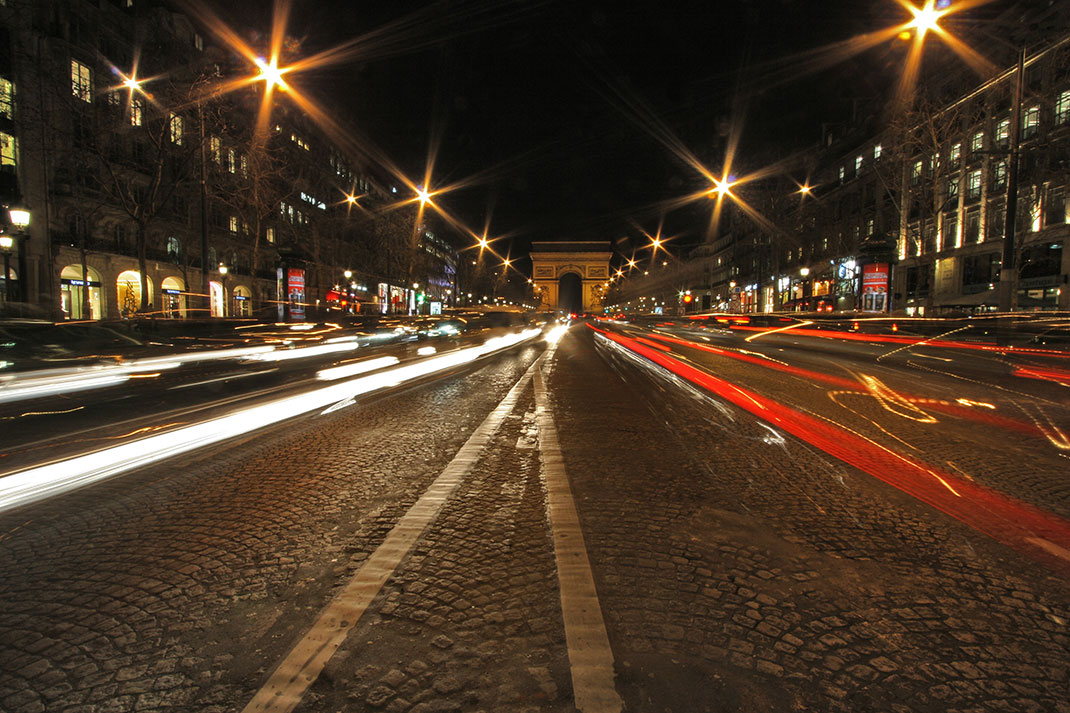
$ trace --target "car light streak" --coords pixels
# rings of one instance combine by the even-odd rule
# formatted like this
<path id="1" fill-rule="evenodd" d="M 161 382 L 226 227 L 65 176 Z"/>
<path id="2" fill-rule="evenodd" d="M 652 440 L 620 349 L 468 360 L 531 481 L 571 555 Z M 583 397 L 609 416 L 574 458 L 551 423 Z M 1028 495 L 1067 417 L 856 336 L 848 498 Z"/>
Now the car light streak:
<path id="1" fill-rule="evenodd" d="M 796 376 L 810 383 L 823 383 L 836 389 L 833 394 L 851 393 L 870 395 L 868 391 L 860 391 L 858 387 L 866 385 L 853 380 L 792 366 L 763 355 L 761 359 L 751 356 L 752 352 L 742 352 L 716 347 L 659 334 L 653 337 L 658 340 L 682 345 L 687 347 L 757 365 Z M 1013 432 L 1036 437 L 1049 438 L 1044 430 L 1013 419 L 980 413 L 966 405 L 942 400 L 924 399 L 898 394 L 905 403 L 925 403 L 933 410 L 938 410 L 961 418 L 965 418 L 1001 428 Z M 953 376 L 958 376 L 945 372 L 933 372 Z M 931 371 L 926 367 L 918 367 Z M 996 407 L 989 405 L 992 410 Z"/>
<path id="2" fill-rule="evenodd" d="M 813 324 L 813 321 L 805 321 L 794 324 L 768 330 L 746 337 L 744 341 L 750 342 L 761 337 L 771 334 L 784 332 Z"/>
<path id="3" fill-rule="evenodd" d="M 562 339 L 569 329 L 569 325 L 565 324 L 566 325 L 559 325 L 548 331 L 545 337 L 546 342 L 552 345 L 557 343 Z"/>
<path id="4" fill-rule="evenodd" d="M 1005 346 L 968 342 L 949 341 L 935 338 L 869 334 L 834 330 L 796 329 L 791 334 L 795 336 L 804 336 L 828 339 L 865 342 L 875 344 L 901 344 L 909 346 L 918 345 L 941 348 L 987 351 L 988 352 L 1025 354 L 1034 354 L 1063 359 L 1070 359 L 1070 352 L 1040 349 L 1029 347 Z M 735 330 L 767 332 L 764 328 L 759 327 L 732 325 Z"/>
<path id="5" fill-rule="evenodd" d="M 277 367 L 242 373 L 235 373 L 220 377 L 172 386 L 166 390 L 176 390 L 195 387 L 220 382 L 224 382 L 244 378 L 258 376 L 275 372 L 279 369 Z"/>
<path id="6" fill-rule="evenodd" d="M 13 416 L 4 416 L 0 417 L 0 420 L 11 420 L 33 416 L 61 415 L 75 412 L 80 410 L 84 410 L 85 406 L 78 406 L 69 409 L 48 411 L 32 411 L 26 412 Z"/>
<path id="7" fill-rule="evenodd" d="M 421 356 L 429 356 L 437 353 L 437 349 L 432 346 L 425 346 L 417 349 L 417 354 Z"/>
<path id="8" fill-rule="evenodd" d="M 390 356 L 392 357 L 380 357 L 322 370 L 316 373 L 316 378 L 320 380 L 335 380 L 394 365 L 399 363 L 399 358 Z"/>
<path id="9" fill-rule="evenodd" d="M 130 377 L 130 373 L 88 373 L 77 375 L 68 375 L 57 377 L 20 378 L 12 383 L 0 387 L 0 404 L 58 394 L 97 389 L 125 383 Z M 105 367 L 110 371 L 112 367 Z"/>
<path id="10" fill-rule="evenodd" d="M 533 338 L 542 333 L 537 328 L 490 339 L 485 343 L 371 375 L 318 388 L 305 393 L 238 410 L 224 416 L 94 452 L 7 474 L 0 478 L 0 511 L 45 498 L 107 478 L 126 471 L 260 429 L 303 414 L 337 404 L 364 394 L 459 366 Z"/>
<path id="11" fill-rule="evenodd" d="M 1070 553 L 1070 522 L 1053 514 L 897 453 L 853 431 L 742 388 L 629 338 L 614 334 L 607 334 L 602 337 L 611 340 L 703 388 L 728 400 L 747 411 L 837 458 L 906 493 L 1000 542 L 1050 564 L 1055 563 L 1041 556 L 1053 554 L 1052 548 L 1038 544 L 1037 539 Z M 1070 561 L 1063 560 L 1058 566 L 1070 567 Z"/>
<path id="12" fill-rule="evenodd" d="M 358 348 L 358 344 L 354 342 L 347 342 L 343 343 L 331 343 L 305 347 L 299 347 L 283 350 L 277 350 L 252 356 L 246 361 L 269 361 L 274 362 L 313 357 L 328 354 L 354 350 Z"/>
<path id="13" fill-rule="evenodd" d="M 1050 381 L 1065 387 L 1070 387 L 1070 372 L 1048 368 L 1044 369 L 1035 367 L 1018 367 L 1012 372 L 1014 376 L 1024 378 Z"/>

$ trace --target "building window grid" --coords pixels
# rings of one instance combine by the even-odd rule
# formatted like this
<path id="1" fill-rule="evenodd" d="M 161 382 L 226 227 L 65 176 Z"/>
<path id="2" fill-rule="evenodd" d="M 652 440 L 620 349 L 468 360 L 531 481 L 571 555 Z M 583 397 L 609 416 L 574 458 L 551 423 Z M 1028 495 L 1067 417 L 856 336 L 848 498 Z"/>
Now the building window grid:
<path id="1" fill-rule="evenodd" d="M 7 166 L 16 167 L 18 163 L 18 152 L 17 137 L 6 133 L 0 132 L 0 166 Z"/>
<path id="2" fill-rule="evenodd" d="M 981 192 L 981 179 L 982 173 L 980 169 L 976 169 L 968 174 L 967 191 L 967 198 L 971 199 L 975 199 L 979 197 Z"/>
<path id="3" fill-rule="evenodd" d="M 1061 125 L 1070 123 L 1070 90 L 1063 90 L 1056 100 L 1055 107 L 1055 113 L 1054 117 L 1056 125 Z"/>
<path id="4" fill-rule="evenodd" d="M 960 161 L 962 144 L 960 143 L 956 143 L 951 146 L 949 154 L 949 160 L 952 170 L 955 166 Z"/>
<path id="5" fill-rule="evenodd" d="M 978 131 L 971 137 L 970 146 L 971 152 L 978 152 L 983 150 L 984 146 L 984 131 Z"/>
<path id="6" fill-rule="evenodd" d="M 171 113 L 169 125 L 170 129 L 170 139 L 173 144 L 180 146 L 183 144 L 183 118 L 179 115 Z"/>
<path id="7" fill-rule="evenodd" d="M 1039 106 L 1032 106 L 1025 110 L 1022 117 L 1022 125 L 1021 130 L 1023 139 L 1027 139 L 1036 136 L 1039 130 L 1040 116 L 1040 110 Z"/>
<path id="8" fill-rule="evenodd" d="M 87 103 L 91 103 L 92 99 L 92 73 L 90 68 L 77 60 L 71 59 L 71 68 L 72 95 L 77 98 Z"/>
<path id="9" fill-rule="evenodd" d="M 14 97 L 15 89 L 14 85 L 10 80 L 0 77 L 0 116 L 9 119 L 14 119 Z"/>

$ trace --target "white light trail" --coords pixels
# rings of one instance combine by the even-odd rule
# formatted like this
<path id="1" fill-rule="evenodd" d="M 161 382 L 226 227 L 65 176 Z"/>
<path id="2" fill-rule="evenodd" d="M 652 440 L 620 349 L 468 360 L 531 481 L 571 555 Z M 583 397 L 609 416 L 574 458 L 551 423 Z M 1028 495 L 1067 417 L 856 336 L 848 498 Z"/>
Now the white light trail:
<path id="1" fill-rule="evenodd" d="M 320 380 L 330 381 L 355 375 L 394 365 L 399 363 L 398 357 L 379 357 L 337 367 L 322 370 L 316 373 L 316 378 Z"/>
<path id="2" fill-rule="evenodd" d="M 8 474 L 0 478 L 0 511 L 45 498 L 186 452 L 254 431 L 297 416 L 349 400 L 361 395 L 461 365 L 533 338 L 541 333 L 537 328 L 491 339 L 482 345 L 469 347 L 411 364 L 316 389 L 312 391 L 239 410 L 218 418 L 98 451 Z"/>

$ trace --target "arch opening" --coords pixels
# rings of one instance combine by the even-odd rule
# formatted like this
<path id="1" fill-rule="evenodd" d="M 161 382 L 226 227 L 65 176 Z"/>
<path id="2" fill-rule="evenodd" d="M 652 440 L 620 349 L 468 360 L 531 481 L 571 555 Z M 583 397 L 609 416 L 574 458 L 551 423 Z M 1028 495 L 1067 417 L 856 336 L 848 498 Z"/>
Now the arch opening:
<path id="1" fill-rule="evenodd" d="M 582 279 L 574 273 L 569 272 L 564 274 L 559 278 L 558 293 L 558 307 L 563 310 L 570 313 L 579 313 L 583 311 Z"/>

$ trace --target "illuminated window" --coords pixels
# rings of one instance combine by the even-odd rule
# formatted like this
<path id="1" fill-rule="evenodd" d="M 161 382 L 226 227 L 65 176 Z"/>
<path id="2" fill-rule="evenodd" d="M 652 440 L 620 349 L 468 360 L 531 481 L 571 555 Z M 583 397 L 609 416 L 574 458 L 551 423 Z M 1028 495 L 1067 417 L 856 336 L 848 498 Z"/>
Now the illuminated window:
<path id="1" fill-rule="evenodd" d="M 961 158 L 961 150 L 962 146 L 961 143 L 956 143 L 951 146 L 949 154 L 949 161 L 953 168 L 960 160 Z"/>
<path id="2" fill-rule="evenodd" d="M 923 173 L 924 167 L 924 163 L 922 160 L 918 160 L 913 163 L 911 174 L 911 181 L 915 184 L 919 183 Z"/>
<path id="3" fill-rule="evenodd" d="M 1021 130 L 1023 139 L 1027 139 L 1036 136 L 1039 130 L 1040 112 L 1039 106 L 1034 106 L 1025 110 L 1022 117 L 1022 125 Z"/>
<path id="4" fill-rule="evenodd" d="M 229 231 L 232 233 L 238 233 L 239 219 L 235 216 L 230 216 L 229 221 Z"/>
<path id="5" fill-rule="evenodd" d="M 13 119 L 14 107 L 14 85 L 8 79 L 0 78 L 0 116 L 9 119 Z"/>
<path id="6" fill-rule="evenodd" d="M 130 122 L 132 126 L 141 126 L 143 122 L 143 113 L 144 107 L 143 100 L 140 98 L 136 97 L 132 99 L 131 105 Z"/>
<path id="7" fill-rule="evenodd" d="M 7 166 L 16 167 L 18 159 L 17 144 L 17 139 L 13 136 L 6 133 L 0 132 L 0 166 Z"/>
<path id="8" fill-rule="evenodd" d="M 981 188 L 981 170 L 979 169 L 969 173 L 967 187 L 967 198 L 974 199 L 980 196 Z"/>
<path id="9" fill-rule="evenodd" d="M 221 164 L 222 154 L 221 145 L 221 141 L 218 137 L 212 136 L 209 141 L 210 147 L 210 152 L 214 161 L 218 164 Z"/>
<path id="10" fill-rule="evenodd" d="M 1010 119 L 1004 119 L 998 123 L 996 134 L 996 140 L 999 146 L 1005 148 L 1009 146 L 1010 130 Z"/>
<path id="11" fill-rule="evenodd" d="M 873 156 L 874 160 L 880 159 L 882 154 L 882 145 L 878 144 L 874 146 L 873 152 Z"/>
<path id="12" fill-rule="evenodd" d="M 232 149 L 228 149 L 228 159 L 227 161 L 228 171 L 233 174 L 237 172 L 237 157 L 236 152 Z"/>
<path id="13" fill-rule="evenodd" d="M 181 146 L 183 142 L 183 117 L 173 113 L 170 116 L 170 140 L 175 144 Z"/>
<path id="14" fill-rule="evenodd" d="M 855 160 L 855 170 L 856 172 L 860 171 L 863 164 L 863 160 L 864 160 L 862 155 L 858 155 Z"/>
<path id="15" fill-rule="evenodd" d="M 194 45 L 197 50 L 202 51 L 204 50 L 204 41 L 202 36 L 198 33 L 194 33 Z"/>
<path id="16" fill-rule="evenodd" d="M 90 68 L 76 60 L 71 59 L 71 70 L 72 92 L 73 96 L 88 103 L 92 101 L 92 74 Z"/>
<path id="17" fill-rule="evenodd" d="M 248 178 L 248 163 L 246 155 L 241 155 L 240 160 L 240 165 L 241 175 L 246 178 Z"/>
<path id="18" fill-rule="evenodd" d="M 845 178 L 845 167 L 841 166 L 838 173 L 840 182 L 843 182 Z M 396 193 L 396 188 L 395 191 Z"/>
<path id="19" fill-rule="evenodd" d="M 993 174 L 992 179 L 994 188 L 1002 189 L 1006 187 L 1007 177 L 1007 161 L 1000 161 L 993 165 Z"/>
<path id="20" fill-rule="evenodd" d="M 266 234 L 265 236 L 268 243 L 275 243 L 275 230 L 272 226 L 266 229 Z"/>
<path id="21" fill-rule="evenodd" d="M 168 259 L 174 262 L 178 262 L 181 256 L 181 242 L 177 237 L 171 236 L 167 238 L 167 251 Z"/>
<path id="22" fill-rule="evenodd" d="M 1057 99 L 1055 105 L 1055 123 L 1060 125 L 1070 123 L 1070 90 L 1066 90 L 1061 93 Z"/>
<path id="23" fill-rule="evenodd" d="M 983 131 L 978 131 L 971 137 L 970 148 L 972 152 L 982 151 L 984 145 L 984 135 Z"/>

